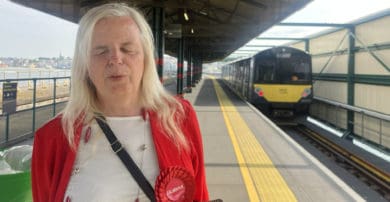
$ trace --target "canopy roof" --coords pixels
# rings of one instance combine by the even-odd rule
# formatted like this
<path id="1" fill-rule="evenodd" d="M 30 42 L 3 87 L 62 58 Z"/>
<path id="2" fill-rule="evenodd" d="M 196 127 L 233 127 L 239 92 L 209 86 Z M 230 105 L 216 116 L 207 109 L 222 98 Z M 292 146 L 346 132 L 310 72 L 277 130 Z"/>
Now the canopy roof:
<path id="1" fill-rule="evenodd" d="M 182 37 L 186 39 L 185 43 L 187 48 L 191 48 L 193 56 L 201 59 L 205 62 L 210 62 L 220 60 L 224 58 L 275 24 L 280 22 L 287 17 L 307 4 L 310 0 L 205 0 L 130 0 L 126 1 L 120 1 L 136 6 L 142 10 L 149 21 L 151 22 L 153 18 L 153 7 L 164 7 L 165 14 L 164 23 L 165 45 L 165 52 L 173 56 L 177 56 L 177 38 Z M 111 2 L 106 0 L 12 0 L 12 1 L 76 23 L 78 22 L 80 18 L 88 9 L 101 4 Z M 184 12 L 188 15 L 188 20 L 185 19 Z"/>

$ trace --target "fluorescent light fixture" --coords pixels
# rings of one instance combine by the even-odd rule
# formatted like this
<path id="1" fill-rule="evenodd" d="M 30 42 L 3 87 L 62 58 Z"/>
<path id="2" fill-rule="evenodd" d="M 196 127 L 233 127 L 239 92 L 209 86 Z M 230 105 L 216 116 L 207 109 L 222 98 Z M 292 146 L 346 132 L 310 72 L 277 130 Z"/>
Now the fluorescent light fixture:
<path id="1" fill-rule="evenodd" d="M 186 21 L 189 21 L 189 17 L 186 11 L 184 11 L 184 17 Z"/>
<path id="2" fill-rule="evenodd" d="M 354 138 L 353 140 L 353 144 L 354 144 L 367 151 L 374 155 L 379 157 L 383 159 L 388 162 L 390 162 L 390 156 L 385 153 L 374 148 L 366 144 L 365 143 Z"/>
<path id="3" fill-rule="evenodd" d="M 307 122 L 308 121 L 318 126 L 323 129 L 324 129 L 333 134 L 339 137 L 342 137 L 343 135 L 343 133 L 342 132 L 328 126 L 313 118 L 308 116 L 307 118 Z"/>

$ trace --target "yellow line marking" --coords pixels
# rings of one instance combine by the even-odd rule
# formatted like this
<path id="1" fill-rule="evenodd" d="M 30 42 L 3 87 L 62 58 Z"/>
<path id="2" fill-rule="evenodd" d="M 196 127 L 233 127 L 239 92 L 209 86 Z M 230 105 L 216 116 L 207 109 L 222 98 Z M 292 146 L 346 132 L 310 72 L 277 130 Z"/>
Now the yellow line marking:
<path id="1" fill-rule="evenodd" d="M 285 181 L 273 164 L 271 160 L 261 146 L 254 135 L 232 103 L 214 78 L 212 78 L 221 109 L 226 125 L 237 159 L 244 182 L 251 202 L 266 201 L 297 201 L 297 200 Z"/>

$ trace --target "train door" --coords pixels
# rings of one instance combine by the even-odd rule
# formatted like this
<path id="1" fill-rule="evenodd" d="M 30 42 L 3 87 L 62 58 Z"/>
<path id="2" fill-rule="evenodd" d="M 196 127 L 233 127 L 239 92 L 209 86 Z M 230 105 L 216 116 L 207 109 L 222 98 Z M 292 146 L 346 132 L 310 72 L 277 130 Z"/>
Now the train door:
<path id="1" fill-rule="evenodd" d="M 254 91 L 253 85 L 254 79 L 255 72 L 254 74 L 255 68 L 254 69 L 255 63 L 255 57 L 252 57 L 248 62 L 248 69 L 249 73 L 247 74 L 249 74 L 248 87 L 247 86 L 248 92 L 247 90 L 248 96 L 248 100 L 252 100 L 253 95 L 252 94 Z"/>
<path id="2" fill-rule="evenodd" d="M 244 82 L 244 75 L 245 77 L 244 71 L 245 69 L 244 62 L 239 62 L 241 63 L 239 68 L 240 70 L 239 83 L 239 87 L 238 92 L 239 90 L 240 94 L 244 96 L 244 90 L 243 92 Z"/>
<path id="3" fill-rule="evenodd" d="M 246 60 L 243 69 L 243 79 L 242 92 L 243 96 L 247 99 L 249 98 L 249 91 L 248 93 L 249 86 L 250 72 L 250 68 L 249 64 L 250 60 Z"/>

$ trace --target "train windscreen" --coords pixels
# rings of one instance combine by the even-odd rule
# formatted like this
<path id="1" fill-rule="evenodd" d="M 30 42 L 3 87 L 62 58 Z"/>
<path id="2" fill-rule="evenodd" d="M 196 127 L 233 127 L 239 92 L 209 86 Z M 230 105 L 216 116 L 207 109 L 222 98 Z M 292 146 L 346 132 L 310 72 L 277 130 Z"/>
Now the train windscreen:
<path id="1" fill-rule="evenodd" d="M 283 53 L 272 55 L 268 55 L 261 57 L 256 58 L 255 75 L 254 80 L 258 83 L 287 83 L 306 84 L 311 83 L 311 65 L 310 56 L 305 54 L 293 53 L 288 53 Z"/>

